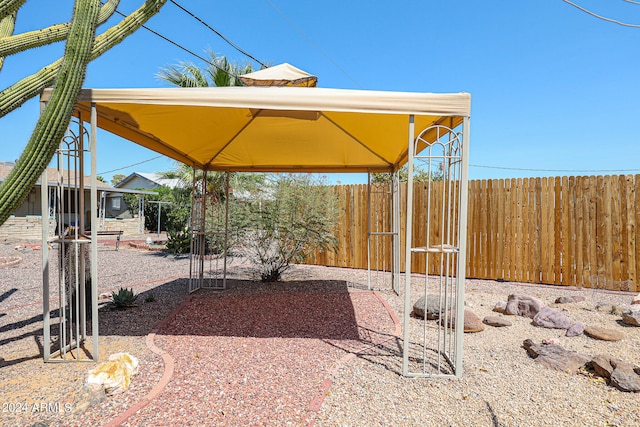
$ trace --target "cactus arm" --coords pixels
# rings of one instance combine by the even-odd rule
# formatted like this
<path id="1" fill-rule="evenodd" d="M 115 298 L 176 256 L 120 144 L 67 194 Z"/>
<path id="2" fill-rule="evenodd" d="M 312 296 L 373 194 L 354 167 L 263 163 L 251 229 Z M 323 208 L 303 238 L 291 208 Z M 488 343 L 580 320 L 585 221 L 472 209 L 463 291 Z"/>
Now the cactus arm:
<path id="1" fill-rule="evenodd" d="M 142 6 L 124 18 L 121 22 L 107 30 L 96 38 L 90 59 L 94 60 L 119 43 L 142 26 L 161 9 L 167 0 L 146 0 Z"/>
<path id="2" fill-rule="evenodd" d="M 4 17 L 16 12 L 23 4 L 27 0 L 0 0 L 0 19 L 4 18 Z"/>
<path id="3" fill-rule="evenodd" d="M 62 23 L 53 25 L 43 29 L 23 33 L 7 37 L 13 32 L 6 34 L 0 34 L 0 56 L 4 57 L 33 48 L 42 46 L 61 41 L 66 39 L 69 31 L 70 23 Z M 113 15 L 120 1 L 121 0 L 110 0 L 101 7 L 98 22 L 99 26 Z"/>
<path id="4" fill-rule="evenodd" d="M 0 118 L 19 107 L 25 102 L 37 95 L 45 88 L 51 85 L 55 78 L 61 63 L 61 58 L 29 76 L 24 78 L 0 92 Z M 91 55 L 92 61 L 119 43 L 145 23 L 151 17 L 165 4 L 167 0 L 147 0 L 140 8 L 133 12 L 119 23 L 96 37 Z"/>
<path id="5" fill-rule="evenodd" d="M 0 20 L 0 40 L 9 36 L 12 34 L 15 28 L 15 20 L 17 15 L 17 11 L 13 13 L 6 16 Z M 2 69 L 4 62 L 5 56 L 0 52 L 0 70 Z"/>
<path id="6" fill-rule="evenodd" d="M 84 80 L 87 65 L 91 59 L 91 53 L 100 5 L 100 0 L 76 0 L 73 16 L 63 58 L 51 97 L 36 125 L 27 146 L 0 189 L 0 224 L 5 222 L 10 215 L 23 201 L 53 156 L 69 124 L 75 105 L 76 100 Z"/>
<path id="7" fill-rule="evenodd" d="M 18 160 L 15 167 L 4 182 L 0 184 L 0 225 L 2 225 L 24 200 L 52 158 L 72 115 L 51 118 L 55 109 L 52 105 L 53 94 L 32 135 L 23 153 Z M 58 87 L 64 65 L 63 60 L 59 59 L 39 72 L 20 81 L 0 93 L 0 117 L 18 107 L 27 100 L 35 96 L 44 88 L 50 85 L 58 75 L 55 86 Z M 167 0 L 146 0 L 142 6 L 119 23 L 102 34 L 95 39 L 89 60 L 93 60 L 117 44 L 140 27 L 150 18 L 157 13 Z M 59 123 L 63 124 L 61 133 L 56 134 L 50 131 Z M 75 105 L 77 92 L 72 99 L 71 113 Z M 74 33 L 70 32 L 69 39 Z M 75 0 L 79 2 L 86 0 Z"/>

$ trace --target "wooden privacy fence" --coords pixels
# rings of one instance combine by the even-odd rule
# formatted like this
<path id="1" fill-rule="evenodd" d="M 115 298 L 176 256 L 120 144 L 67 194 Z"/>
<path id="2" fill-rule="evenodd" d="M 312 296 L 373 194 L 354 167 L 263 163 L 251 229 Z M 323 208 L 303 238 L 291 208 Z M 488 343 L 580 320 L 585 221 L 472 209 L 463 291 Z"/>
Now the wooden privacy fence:
<path id="1" fill-rule="evenodd" d="M 477 180 L 469 181 L 469 193 L 466 273 L 468 277 L 618 290 L 637 291 L 637 277 L 640 266 L 640 254 L 636 246 L 640 233 L 636 226 L 640 219 L 640 189 L 640 175 L 595 176 Z M 334 190 L 340 200 L 342 217 L 336 231 L 339 241 L 338 251 L 330 253 L 319 253 L 309 259 L 309 263 L 354 268 L 367 268 L 367 185 L 336 186 Z M 435 191 L 428 194 L 426 183 L 414 183 L 413 246 L 426 240 L 425 202 L 431 197 L 432 202 L 442 195 Z M 371 210 L 375 212 L 372 230 L 390 230 L 391 211 L 382 198 L 372 198 Z M 372 247 L 377 253 L 372 269 L 387 269 L 390 264 L 391 242 L 389 238 L 379 240 Z M 401 188 L 401 268 L 404 272 L 404 243 L 406 183 Z M 414 253 L 414 272 L 425 273 L 425 257 Z M 429 263 L 429 273 L 437 272 L 439 260 L 432 256 Z M 438 240 L 437 218 L 433 217 L 431 231 L 434 242 Z"/>

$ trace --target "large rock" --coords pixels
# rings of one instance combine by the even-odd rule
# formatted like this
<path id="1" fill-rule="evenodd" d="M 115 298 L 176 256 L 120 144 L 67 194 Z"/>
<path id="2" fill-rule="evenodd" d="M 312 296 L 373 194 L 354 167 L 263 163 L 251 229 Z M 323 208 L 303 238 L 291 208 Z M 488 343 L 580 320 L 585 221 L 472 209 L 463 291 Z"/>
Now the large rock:
<path id="1" fill-rule="evenodd" d="M 626 312 L 622 313 L 622 322 L 629 325 L 634 326 L 640 326 L 640 309 L 633 309 L 633 310 Z"/>
<path id="2" fill-rule="evenodd" d="M 107 361 L 101 363 L 93 369 L 89 371 L 87 379 L 87 384 L 94 384 L 101 385 L 104 389 L 105 394 L 108 396 L 123 392 L 130 384 L 131 377 L 137 374 L 139 362 L 137 358 L 127 353 L 117 353 L 110 356 Z"/>
<path id="3" fill-rule="evenodd" d="M 596 327 L 586 327 L 584 330 L 584 334 L 592 338 L 600 340 L 609 341 L 619 341 L 624 338 L 624 334 L 617 331 L 604 328 Z"/>
<path id="4" fill-rule="evenodd" d="M 502 317 L 494 316 L 487 316 L 483 319 L 483 323 L 494 327 L 501 327 L 512 326 L 512 322 Z"/>
<path id="5" fill-rule="evenodd" d="M 611 385 L 624 392 L 640 392 L 640 376 L 631 364 L 606 355 L 598 355 L 591 360 L 590 365 L 596 374 L 609 380 Z"/>
<path id="6" fill-rule="evenodd" d="M 573 323 L 573 321 L 561 312 L 558 310 L 546 306 L 541 308 L 539 312 L 535 315 L 532 322 L 534 326 L 557 329 L 568 329 Z"/>
<path id="7" fill-rule="evenodd" d="M 426 319 L 433 320 L 438 319 L 443 312 L 447 310 L 447 307 L 444 306 L 444 298 L 442 298 L 443 308 L 440 307 L 440 297 L 435 294 L 428 294 L 426 298 L 423 296 L 418 299 L 413 306 L 413 312 L 415 316 L 421 318 L 425 318 L 426 313 Z"/>
<path id="8" fill-rule="evenodd" d="M 464 333 L 482 332 L 485 328 L 481 320 L 475 313 L 468 309 L 464 309 Z M 448 317 L 448 323 L 451 328 L 455 329 L 455 310 L 450 310 Z M 445 318 L 444 317 L 440 319 L 440 324 L 444 326 L 445 322 Z"/>
<path id="9" fill-rule="evenodd" d="M 534 319 L 535 316 L 545 304 L 539 299 L 528 295 L 512 294 L 508 298 L 505 314 L 513 315 L 517 315 Z"/>
<path id="10" fill-rule="evenodd" d="M 579 369 L 589 362 L 589 358 L 573 351 L 569 351 L 556 344 L 535 344 L 532 340 L 528 339 L 523 342 L 523 346 L 531 357 L 538 363 L 548 368 L 570 373 L 577 373 Z"/>

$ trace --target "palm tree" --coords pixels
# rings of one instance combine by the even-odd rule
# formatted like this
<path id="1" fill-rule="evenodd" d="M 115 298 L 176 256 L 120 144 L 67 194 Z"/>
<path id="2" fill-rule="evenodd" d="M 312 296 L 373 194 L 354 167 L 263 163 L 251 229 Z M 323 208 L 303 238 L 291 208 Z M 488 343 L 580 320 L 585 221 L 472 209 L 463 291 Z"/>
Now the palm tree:
<path id="1" fill-rule="evenodd" d="M 156 75 L 156 77 L 178 87 L 212 87 L 243 86 L 243 84 L 237 76 L 253 72 L 253 68 L 250 63 L 240 64 L 229 62 L 225 56 L 217 56 L 210 48 L 207 52 L 210 58 L 206 67 L 202 68 L 190 62 L 181 62 L 176 65 L 169 65 L 162 68 Z"/>

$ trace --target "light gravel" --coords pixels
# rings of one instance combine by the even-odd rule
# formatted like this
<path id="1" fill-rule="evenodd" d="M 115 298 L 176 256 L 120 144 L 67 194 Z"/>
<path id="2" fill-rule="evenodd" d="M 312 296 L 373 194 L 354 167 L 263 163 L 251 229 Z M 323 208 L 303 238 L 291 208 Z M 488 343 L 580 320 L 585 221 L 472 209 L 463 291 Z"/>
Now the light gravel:
<path id="1" fill-rule="evenodd" d="M 349 340 L 324 340 L 335 350 L 340 343 L 346 345 L 316 367 L 323 368 L 316 378 L 330 377 L 333 381 L 318 412 L 297 408 L 298 413 L 271 420 L 261 415 L 257 419 L 261 425 L 277 425 L 283 420 L 309 421 L 316 426 L 546 426 L 640 426 L 640 407 L 637 394 L 620 392 L 602 381 L 587 376 L 554 371 L 540 366 L 521 347 L 527 337 L 538 343 L 545 339 L 555 339 L 565 348 L 590 356 L 603 353 L 640 366 L 640 328 L 626 327 L 620 323 L 620 315 L 611 313 L 611 305 L 624 308 L 633 298 L 633 294 L 469 279 L 466 284 L 466 304 L 481 318 L 490 315 L 503 316 L 492 311 L 496 302 L 507 299 L 509 294 L 520 293 L 538 297 L 551 306 L 565 310 L 567 316 L 588 326 L 599 326 L 624 332 L 626 338 L 618 342 L 599 341 L 583 336 L 567 338 L 561 330 L 537 328 L 531 325 L 531 319 L 509 316 L 513 326 L 502 328 L 487 327 L 483 332 L 464 335 L 464 370 L 461 379 L 408 379 L 401 375 L 402 340 L 391 333 L 391 319 L 385 314 L 378 314 L 382 331 L 358 330 L 359 340 L 365 343 L 372 333 L 383 335 L 379 346 L 365 349 L 349 344 Z M 116 351 L 129 351 L 141 359 L 141 368 L 129 390 L 95 405 L 81 413 L 2 413 L 0 425 L 19 426 L 42 422 L 46 425 L 102 425 L 138 401 L 159 381 L 164 369 L 162 359 L 147 348 L 144 339 L 158 322 L 168 316 L 187 296 L 188 259 L 169 257 L 156 252 L 128 248 L 124 245 L 120 251 L 101 245 L 99 253 L 100 292 L 109 292 L 120 287 L 132 287 L 142 297 L 137 311 L 108 311 L 100 314 L 101 360 Z M 41 353 L 42 341 L 40 252 L 8 245 L 0 245 L 0 256 L 19 256 L 23 260 L 15 266 L 0 269 L 0 403 L 61 402 L 75 408 L 77 390 L 83 383 L 88 367 L 84 364 L 43 364 Z M 366 288 L 366 271 L 297 265 L 285 278 L 289 282 L 305 283 L 305 295 L 326 290 L 326 281 L 343 281 L 352 292 Z M 403 298 L 384 288 L 381 293 L 401 322 L 403 317 Z M 201 384 L 199 391 L 211 397 L 215 392 L 234 390 L 235 376 L 226 383 L 218 377 L 209 390 Z M 181 408 L 180 386 L 175 385 L 159 401 L 165 407 Z M 218 333 L 220 353 L 215 356 L 234 361 L 234 347 L 224 348 L 229 337 Z M 581 294 L 587 301 L 559 306 L 552 304 L 556 297 Z M 351 350 L 358 354 L 332 374 L 330 360 L 336 360 Z M 249 290 L 238 288 L 229 291 L 251 296 L 272 290 L 257 286 Z M 412 302 L 420 296 L 422 280 L 417 275 L 412 281 Z M 144 420 L 157 416 L 147 412 L 131 420 L 131 425 L 147 425 Z M 250 270 L 238 263 L 231 267 L 241 277 L 250 278 Z M 313 363 L 304 352 L 295 350 L 290 356 L 300 362 Z M 172 335 L 166 333 L 156 342 L 162 346 L 171 346 Z M 422 328 L 422 321 L 411 317 L 412 334 Z M 185 353 L 177 361 L 187 367 L 193 354 Z M 296 392 L 281 388 L 273 395 L 288 396 Z M 193 425 L 215 425 L 201 418 L 192 420 Z M 258 406 L 246 398 L 242 412 Z M 143 299 L 152 292 L 156 302 L 146 303 Z M 215 324 L 214 316 L 203 320 Z M 255 341 L 256 337 L 246 333 L 248 339 Z"/>

